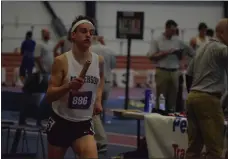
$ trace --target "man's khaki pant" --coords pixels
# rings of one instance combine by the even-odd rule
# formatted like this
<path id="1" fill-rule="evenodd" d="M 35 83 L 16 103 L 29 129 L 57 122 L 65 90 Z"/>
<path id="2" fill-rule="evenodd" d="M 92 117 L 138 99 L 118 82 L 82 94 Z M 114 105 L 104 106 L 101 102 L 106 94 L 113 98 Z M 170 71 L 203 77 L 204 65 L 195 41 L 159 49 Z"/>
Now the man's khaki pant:
<path id="1" fill-rule="evenodd" d="M 94 136 L 96 141 L 99 146 L 107 146 L 107 135 L 103 126 L 103 123 L 102 123 L 100 115 L 96 115 L 94 116 L 93 117 L 94 130 L 95 134 Z M 104 107 L 106 102 L 108 98 L 109 92 L 103 92 L 102 96 L 102 100 L 103 110 L 105 114 L 105 107 Z"/>
<path id="2" fill-rule="evenodd" d="M 175 111 L 176 105 L 176 100 L 178 91 L 178 87 L 179 75 L 180 74 L 179 71 L 168 70 L 157 68 L 156 71 L 155 79 L 156 85 L 156 108 L 158 109 L 160 105 L 159 100 L 160 93 L 161 94 L 163 94 L 166 100 L 166 105 L 165 103 L 166 110 L 171 111 Z"/>
<path id="3" fill-rule="evenodd" d="M 107 145 L 107 135 L 104 129 L 103 124 L 101 120 L 100 115 L 96 115 L 93 117 L 94 129 L 95 134 L 94 136 L 96 141 L 98 145 L 103 146 L 103 145 Z"/>
<path id="4" fill-rule="evenodd" d="M 188 148 L 186 152 L 186 159 L 199 159 L 204 145 L 206 146 L 206 159 L 220 159 L 222 154 L 224 141 L 224 117 L 220 103 L 220 99 L 214 95 L 206 93 L 195 91 L 191 91 L 187 97 L 186 106 L 187 110 L 188 130 Z"/>

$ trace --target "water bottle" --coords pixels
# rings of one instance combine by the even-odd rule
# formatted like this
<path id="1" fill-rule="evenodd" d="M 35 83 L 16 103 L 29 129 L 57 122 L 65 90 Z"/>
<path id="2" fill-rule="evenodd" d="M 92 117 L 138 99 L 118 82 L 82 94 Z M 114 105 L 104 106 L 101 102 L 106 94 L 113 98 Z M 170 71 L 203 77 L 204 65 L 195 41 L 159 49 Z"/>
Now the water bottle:
<path id="1" fill-rule="evenodd" d="M 146 89 L 145 92 L 145 99 L 144 112 L 151 113 L 151 112 L 153 108 L 153 95 L 151 89 Z"/>
<path id="2" fill-rule="evenodd" d="M 151 104 L 152 102 L 152 106 L 151 111 L 152 113 L 153 108 L 156 108 L 156 95 L 152 95 L 151 99 L 152 98 Z"/>
<path id="3" fill-rule="evenodd" d="M 160 94 L 159 99 L 159 105 L 160 103 L 159 109 L 161 110 L 165 110 L 165 98 L 163 94 Z"/>
<path id="4" fill-rule="evenodd" d="M 155 105 L 155 101 L 154 96 L 151 92 L 149 102 L 149 113 L 152 113 L 152 110 Z"/>

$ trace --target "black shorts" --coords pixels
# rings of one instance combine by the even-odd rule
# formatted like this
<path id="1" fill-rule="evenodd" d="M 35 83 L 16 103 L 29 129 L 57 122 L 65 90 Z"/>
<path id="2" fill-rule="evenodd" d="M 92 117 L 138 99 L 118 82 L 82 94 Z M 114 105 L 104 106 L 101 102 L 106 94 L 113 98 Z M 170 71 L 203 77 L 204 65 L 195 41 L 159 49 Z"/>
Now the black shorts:
<path id="1" fill-rule="evenodd" d="M 52 114 L 48 121 L 46 129 L 48 143 L 55 146 L 67 148 L 72 146 L 72 144 L 75 140 L 87 135 L 94 135 L 93 125 L 92 124 L 92 120 L 83 121 L 79 122 L 74 122 L 66 120 L 59 116 L 55 113 L 52 113 Z"/>

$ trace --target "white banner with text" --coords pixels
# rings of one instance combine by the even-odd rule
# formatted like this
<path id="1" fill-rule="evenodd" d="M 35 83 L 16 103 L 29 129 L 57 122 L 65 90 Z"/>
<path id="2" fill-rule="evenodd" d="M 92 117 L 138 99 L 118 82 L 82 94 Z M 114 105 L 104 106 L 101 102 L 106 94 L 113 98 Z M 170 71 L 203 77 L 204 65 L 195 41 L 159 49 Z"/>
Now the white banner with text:
<path id="1" fill-rule="evenodd" d="M 185 153 L 188 145 L 187 130 L 187 119 L 185 118 L 178 117 L 164 116 L 157 114 L 147 114 L 149 115 L 145 115 L 144 122 L 145 120 L 145 133 L 149 155 L 149 158 L 169 158 L 180 159 L 184 159 Z M 225 134 L 224 146 L 223 157 L 228 157 L 227 141 L 227 128 Z M 227 122 L 225 122 L 226 128 L 227 126 Z M 205 149 L 202 151 L 205 152 Z"/>

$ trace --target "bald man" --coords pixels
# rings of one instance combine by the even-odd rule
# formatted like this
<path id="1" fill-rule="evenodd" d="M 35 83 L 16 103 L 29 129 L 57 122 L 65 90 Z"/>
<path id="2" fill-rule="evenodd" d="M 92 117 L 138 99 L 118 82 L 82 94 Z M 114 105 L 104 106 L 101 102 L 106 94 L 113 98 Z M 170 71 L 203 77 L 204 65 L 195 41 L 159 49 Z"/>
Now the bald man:
<path id="1" fill-rule="evenodd" d="M 53 52 L 54 44 L 50 39 L 50 34 L 49 30 L 45 29 L 42 29 L 41 31 L 42 41 L 36 45 L 35 51 L 35 55 L 36 68 L 43 74 L 50 74 L 52 65 L 54 60 L 54 54 Z"/>
<path id="2" fill-rule="evenodd" d="M 40 74 L 42 78 L 42 82 L 44 89 L 47 89 L 48 85 L 49 75 L 50 77 L 52 65 L 54 61 L 54 54 L 53 52 L 54 44 L 50 39 L 50 33 L 48 29 L 42 29 L 41 32 L 42 41 L 36 45 L 34 54 L 35 60 L 35 62 L 36 70 L 41 73 Z M 44 99 L 43 96 L 43 94 L 39 94 L 41 95 L 37 96 L 38 99 L 36 100 L 39 102 Z M 40 125 L 40 120 L 42 119 L 38 119 L 37 125 Z M 48 109 L 42 108 L 39 109 L 42 110 L 46 110 Z M 43 114 L 43 112 L 38 112 L 38 114 Z M 38 115 L 38 118 L 42 116 L 40 115 Z M 40 103 L 36 103 L 39 105 L 40 105 Z M 46 93 L 46 91 L 42 92 L 45 93 Z"/>
<path id="3" fill-rule="evenodd" d="M 196 55 L 191 62 L 188 68 L 187 73 L 188 78 L 191 78 L 190 91 L 187 98 L 186 105 L 187 110 L 188 130 L 188 148 L 186 152 L 186 159 L 199 159 L 204 145 L 206 146 L 206 159 L 220 159 L 222 154 L 223 149 L 224 123 L 224 117 L 222 107 L 220 103 L 220 99 L 224 91 L 226 74 L 224 73 L 228 71 L 228 47 L 227 49 L 228 41 L 228 19 L 223 19 L 217 24 L 216 31 L 216 37 L 211 39 L 206 43 L 199 48 Z"/>

